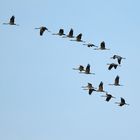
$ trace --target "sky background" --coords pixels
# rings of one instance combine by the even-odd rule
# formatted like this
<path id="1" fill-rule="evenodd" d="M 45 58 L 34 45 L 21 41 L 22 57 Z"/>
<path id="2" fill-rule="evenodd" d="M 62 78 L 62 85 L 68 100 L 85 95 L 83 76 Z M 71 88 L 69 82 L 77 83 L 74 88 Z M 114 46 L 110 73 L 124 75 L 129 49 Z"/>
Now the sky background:
<path id="1" fill-rule="evenodd" d="M 139 65 L 140 55 L 139 39 L 140 33 L 140 20 L 139 16 L 140 10 L 140 0 L 119 0 L 115 1 L 111 0 L 76 0 L 69 1 L 65 0 L 26 0 L 22 1 L 16 0 L 1 0 L 0 9 L 0 99 L 0 140 L 59 140 L 91 140 L 95 139 L 100 140 L 121 140 L 125 139 L 130 140 L 134 139 L 136 140 L 140 139 L 140 103 L 139 101 L 140 95 L 138 91 L 139 81 L 139 73 L 140 69 Z M 101 41 L 106 41 L 106 47 L 111 49 L 108 51 L 96 51 L 92 48 L 88 48 L 80 43 L 68 40 L 69 39 L 51 35 L 51 33 L 45 32 L 43 36 L 39 36 L 39 30 L 35 30 L 34 27 L 46 26 L 52 33 L 57 33 L 61 27 L 67 34 L 72 27 L 74 30 L 74 35 L 81 33 L 83 34 L 82 40 L 99 45 Z M 104 89 L 116 97 L 107 103 L 104 98 L 100 97 L 102 94 L 98 93 L 94 93 L 90 96 L 81 87 L 91 82 L 96 88 L 102 80 L 104 83 Z M 122 61 L 122 65 L 115 70 L 108 71 L 106 63 L 117 62 L 109 58 L 115 54 L 121 55 L 127 59 Z M 81 74 L 77 71 L 71 69 L 80 65 L 79 64 L 86 66 L 89 62 L 91 66 L 91 70 L 96 75 L 89 75 Z M 12 15 L 15 15 L 16 21 L 20 26 L 16 26 L 2 25 L 2 23 L 7 22 Z M 116 75 L 120 75 L 120 84 L 125 85 L 121 87 L 108 86 L 108 84 L 113 83 Z M 120 101 L 120 97 L 124 97 L 130 106 L 119 107 L 113 102 Z"/>

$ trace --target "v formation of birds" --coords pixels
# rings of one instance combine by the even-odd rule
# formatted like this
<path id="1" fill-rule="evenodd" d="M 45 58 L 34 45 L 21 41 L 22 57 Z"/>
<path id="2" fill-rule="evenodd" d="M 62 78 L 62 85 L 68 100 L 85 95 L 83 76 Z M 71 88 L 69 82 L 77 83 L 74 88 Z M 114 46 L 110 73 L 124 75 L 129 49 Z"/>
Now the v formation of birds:
<path id="1" fill-rule="evenodd" d="M 96 46 L 95 44 L 91 43 L 86 43 L 86 41 L 83 41 L 82 38 L 82 33 L 80 33 L 76 36 L 72 35 L 74 34 L 72 27 L 67 35 L 64 33 L 64 29 L 61 29 L 57 32 L 59 33 L 54 33 L 51 35 L 58 35 L 63 37 L 64 38 L 68 38 L 72 39 L 69 41 L 72 41 L 83 42 L 83 46 L 84 45 L 90 48 L 90 47 L 94 47 L 94 50 L 111 50 L 108 48 L 106 48 L 105 41 L 102 41 L 100 44 L 100 46 Z M 98 87 L 98 89 L 93 86 L 92 83 L 87 83 L 87 85 L 86 86 L 82 86 L 83 90 L 87 90 L 89 95 L 90 95 L 94 92 L 97 92 L 106 93 L 100 97 L 106 97 L 105 101 L 109 102 L 112 98 L 116 98 L 111 94 L 104 90 L 103 83 L 102 81 L 101 81 Z M 122 59 L 126 59 L 123 57 L 115 54 L 110 58 L 112 59 L 117 59 L 117 63 L 111 63 L 106 65 L 109 65 L 108 68 L 109 71 L 113 69 L 117 69 L 117 67 L 121 65 L 121 63 Z M 80 65 L 76 68 L 73 68 L 73 70 L 77 70 L 80 72 L 78 73 L 91 74 L 95 74 L 90 71 L 90 64 L 87 64 L 87 66 Z M 43 36 L 43 33 L 46 31 L 51 32 L 47 27 L 43 26 L 35 28 L 35 29 L 39 29 L 40 33 L 40 36 Z M 19 26 L 19 24 L 16 24 L 15 21 L 15 16 L 12 16 L 9 21 L 10 22 L 4 23 L 2 24 L 7 25 L 12 25 Z M 118 104 L 120 106 L 129 105 L 122 96 L 121 98 L 120 96 L 120 102 L 115 102 L 115 104 Z M 113 86 L 122 86 L 119 82 L 120 77 L 117 75 L 114 81 L 114 83 L 108 85 Z"/>

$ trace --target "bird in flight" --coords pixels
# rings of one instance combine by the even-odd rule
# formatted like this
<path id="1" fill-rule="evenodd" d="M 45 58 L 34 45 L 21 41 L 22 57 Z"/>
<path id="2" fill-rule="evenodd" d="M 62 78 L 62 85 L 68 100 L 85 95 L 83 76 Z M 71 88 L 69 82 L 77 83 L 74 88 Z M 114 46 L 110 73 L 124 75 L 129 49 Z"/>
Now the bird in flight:
<path id="1" fill-rule="evenodd" d="M 110 98 L 117 98 L 115 97 L 110 94 L 106 93 L 106 95 L 102 95 L 101 97 L 106 97 L 106 101 L 108 102 L 112 99 Z"/>
<path id="2" fill-rule="evenodd" d="M 82 33 L 81 33 L 77 35 L 75 40 L 69 40 L 71 41 L 84 42 L 84 43 L 86 42 L 82 40 Z"/>
<path id="3" fill-rule="evenodd" d="M 93 49 L 95 50 L 111 50 L 107 48 L 106 47 L 105 42 L 103 40 L 100 44 L 100 47 L 98 48 Z"/>
<path id="4" fill-rule="evenodd" d="M 60 35 L 58 36 L 66 35 L 64 33 L 64 29 L 61 28 L 61 30 L 60 28 L 58 33 L 54 33 L 51 35 Z"/>
<path id="5" fill-rule="evenodd" d="M 118 55 L 112 55 L 114 56 L 110 58 L 113 59 L 117 59 L 118 64 L 121 64 L 122 59 L 127 59 Z"/>
<path id="6" fill-rule="evenodd" d="M 2 23 L 5 25 L 14 25 L 19 26 L 19 24 L 16 24 L 15 21 L 15 16 L 13 15 L 10 19 L 8 23 Z"/>
<path id="7" fill-rule="evenodd" d="M 79 67 L 77 68 L 73 68 L 73 70 L 79 70 L 80 72 L 85 71 L 84 68 L 84 66 L 83 65 L 79 65 Z"/>
<path id="8" fill-rule="evenodd" d="M 87 43 L 89 44 L 82 44 L 85 45 L 90 48 L 91 47 L 99 47 L 97 46 L 92 43 Z"/>
<path id="9" fill-rule="evenodd" d="M 110 85 L 121 86 L 123 86 L 119 84 L 119 79 L 121 78 L 117 75 L 114 81 L 114 84 L 108 84 Z"/>
<path id="10" fill-rule="evenodd" d="M 87 64 L 86 69 L 85 67 L 85 72 L 83 73 L 88 74 L 94 74 L 96 73 L 91 73 L 90 70 L 90 64 Z"/>
<path id="11" fill-rule="evenodd" d="M 121 97 L 121 101 L 119 102 L 114 102 L 120 106 L 126 105 L 130 105 L 126 103 L 124 98 Z"/>
<path id="12" fill-rule="evenodd" d="M 39 29 L 40 31 L 40 35 L 41 37 L 46 30 L 49 32 L 51 31 L 47 30 L 49 29 L 44 26 L 41 27 L 37 28 L 34 29 Z"/>
<path id="13" fill-rule="evenodd" d="M 96 90 L 91 83 L 87 83 L 89 84 L 86 86 L 82 86 L 83 90 L 88 90 L 88 94 L 91 95 L 93 91 L 97 91 Z"/>
<path id="14" fill-rule="evenodd" d="M 106 64 L 109 65 L 108 70 L 111 70 L 112 68 L 116 69 L 118 66 L 118 64 L 112 63 L 110 64 Z"/>
<path id="15" fill-rule="evenodd" d="M 74 38 L 74 34 L 73 36 L 74 32 L 72 28 L 71 28 L 68 34 L 64 36 L 62 37 L 64 38 L 68 38 L 66 37 L 70 38 Z"/>
<path id="16" fill-rule="evenodd" d="M 97 90 L 95 91 L 100 92 L 107 92 L 103 90 L 103 82 L 101 81 L 99 85 Z"/>

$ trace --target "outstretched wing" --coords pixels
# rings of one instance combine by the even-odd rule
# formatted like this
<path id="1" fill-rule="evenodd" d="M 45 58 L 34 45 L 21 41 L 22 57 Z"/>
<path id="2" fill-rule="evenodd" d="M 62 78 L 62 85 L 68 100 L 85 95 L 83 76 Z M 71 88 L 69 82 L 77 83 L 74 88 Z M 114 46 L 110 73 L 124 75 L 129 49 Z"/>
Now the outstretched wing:
<path id="1" fill-rule="evenodd" d="M 102 49 L 105 49 L 105 42 L 103 40 L 100 45 L 101 50 Z"/>
<path id="2" fill-rule="evenodd" d="M 86 68 L 85 73 L 88 74 L 90 73 L 90 64 L 88 64 Z"/>
<path id="3" fill-rule="evenodd" d="M 108 70 L 111 70 L 113 66 L 113 64 L 110 64 L 108 68 Z"/>
<path id="4" fill-rule="evenodd" d="M 59 35 L 64 35 L 64 29 L 60 29 L 59 31 Z"/>
<path id="5" fill-rule="evenodd" d="M 102 91 L 103 91 L 103 82 L 101 81 L 99 85 L 99 89 L 97 90 Z"/>
<path id="6" fill-rule="evenodd" d="M 119 76 L 117 75 L 115 79 L 115 85 L 119 85 Z"/>
<path id="7" fill-rule="evenodd" d="M 76 36 L 76 39 L 77 41 L 81 41 L 82 35 L 82 33 L 80 33 L 80 34 Z"/>
<path id="8" fill-rule="evenodd" d="M 72 38 L 73 36 L 73 29 L 71 28 L 67 36 Z"/>
<path id="9" fill-rule="evenodd" d="M 14 24 L 15 20 L 15 16 L 12 16 L 10 19 L 10 24 Z"/>

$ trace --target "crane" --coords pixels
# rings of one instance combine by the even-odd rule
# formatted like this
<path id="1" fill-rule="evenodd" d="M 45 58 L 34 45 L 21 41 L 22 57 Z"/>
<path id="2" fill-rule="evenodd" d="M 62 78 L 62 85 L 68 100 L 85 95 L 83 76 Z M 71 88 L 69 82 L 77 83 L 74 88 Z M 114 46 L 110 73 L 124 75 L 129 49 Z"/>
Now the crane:
<path id="1" fill-rule="evenodd" d="M 72 28 L 71 28 L 68 34 L 62 37 L 64 38 L 68 37 L 69 38 L 74 38 L 73 33 L 74 35 L 74 32 Z"/>
<path id="2" fill-rule="evenodd" d="M 82 44 L 85 45 L 90 48 L 91 47 L 99 47 L 97 46 L 96 45 L 92 43 L 87 43 L 89 44 Z"/>
<path id="3" fill-rule="evenodd" d="M 106 64 L 109 65 L 108 70 L 111 70 L 112 68 L 116 69 L 118 66 L 118 64 L 112 63 L 110 64 Z"/>
<path id="4" fill-rule="evenodd" d="M 64 33 L 64 29 L 61 28 L 61 30 L 60 28 L 58 33 L 54 33 L 51 35 L 60 35 L 58 36 L 66 35 Z"/>
<path id="5" fill-rule="evenodd" d="M 8 23 L 2 23 L 5 25 L 14 25 L 19 26 L 19 24 L 16 24 L 15 21 L 15 16 L 13 15 L 10 19 Z"/>
<path id="6" fill-rule="evenodd" d="M 90 70 L 90 64 L 87 64 L 86 69 L 85 67 L 85 72 L 83 73 L 88 74 L 94 74 L 96 73 L 91 73 Z"/>
<path id="7" fill-rule="evenodd" d="M 89 84 L 86 86 L 82 86 L 83 90 L 88 90 L 88 94 L 91 95 L 93 91 L 97 91 L 96 90 L 91 83 L 87 83 Z"/>
<path id="8" fill-rule="evenodd" d="M 107 92 L 103 90 L 103 82 L 101 81 L 98 87 L 98 90 L 95 91 L 99 92 Z"/>
<path id="9" fill-rule="evenodd" d="M 117 98 L 115 97 L 110 94 L 106 93 L 106 95 L 102 95 L 101 97 L 106 97 L 106 101 L 109 102 L 111 98 Z"/>
<path id="10" fill-rule="evenodd" d="M 73 68 L 73 70 L 79 70 L 80 72 L 85 71 L 84 68 L 84 66 L 83 65 L 79 65 L 79 67 L 77 68 Z"/>
<path id="11" fill-rule="evenodd" d="M 40 31 L 40 35 L 41 37 L 46 30 L 49 32 L 51 31 L 47 30 L 49 29 L 44 26 L 40 26 L 42 27 L 36 28 L 34 29 L 39 29 Z"/>
<path id="12" fill-rule="evenodd" d="M 121 97 L 121 101 L 119 102 L 114 102 L 120 106 L 129 105 L 129 104 L 125 102 L 125 99 Z"/>
<path id="13" fill-rule="evenodd" d="M 106 48 L 105 41 L 103 41 L 100 43 L 100 47 L 98 48 L 93 49 L 95 50 L 109 50 L 111 49 Z"/>
<path id="14" fill-rule="evenodd" d="M 114 81 L 114 84 L 108 84 L 110 85 L 121 86 L 123 86 L 119 84 L 119 79 L 121 78 L 117 75 Z"/>
<path id="15" fill-rule="evenodd" d="M 118 55 L 114 55 L 110 58 L 113 59 L 117 59 L 118 64 L 121 64 L 121 60 L 123 59 L 127 59 L 123 57 Z"/>
<path id="16" fill-rule="evenodd" d="M 77 35 L 75 40 L 69 40 L 71 41 L 84 42 L 84 43 L 86 42 L 82 40 L 82 33 L 81 33 Z"/>

